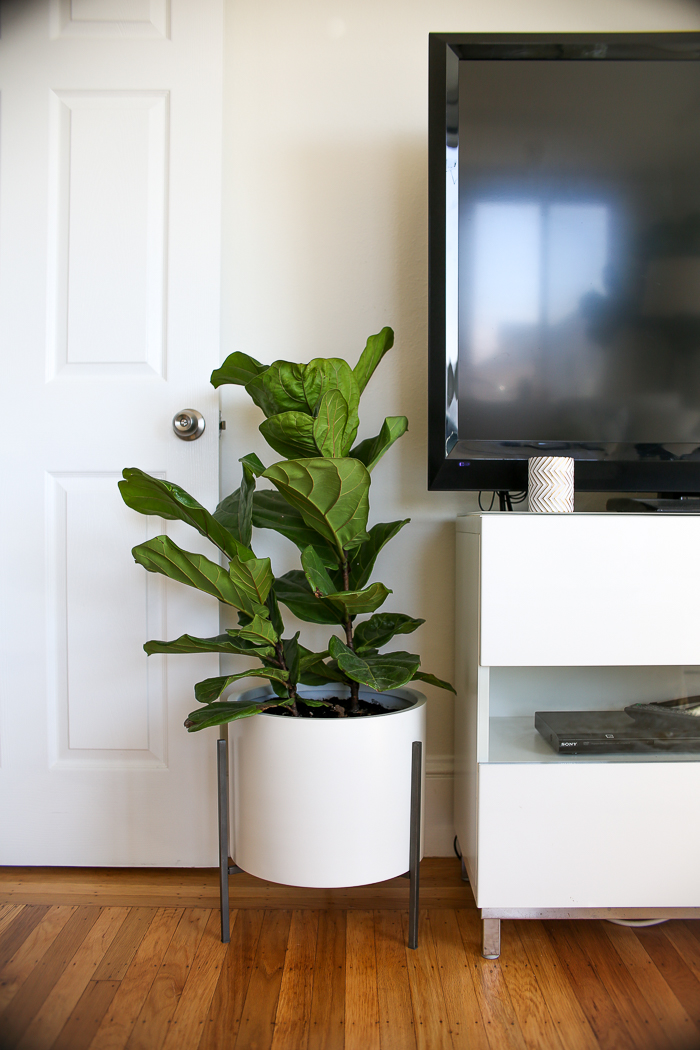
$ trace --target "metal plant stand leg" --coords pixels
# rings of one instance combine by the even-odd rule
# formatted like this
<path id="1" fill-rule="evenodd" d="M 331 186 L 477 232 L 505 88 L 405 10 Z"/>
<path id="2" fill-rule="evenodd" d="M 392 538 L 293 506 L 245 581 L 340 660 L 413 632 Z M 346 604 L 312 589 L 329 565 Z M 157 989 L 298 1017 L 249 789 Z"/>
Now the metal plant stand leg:
<path id="1" fill-rule="evenodd" d="M 221 939 L 223 943 L 229 943 L 230 937 L 228 876 L 229 872 L 229 815 L 228 792 L 228 743 L 226 738 L 218 738 L 217 743 L 218 810 L 219 830 L 220 901 L 221 927 Z"/>
<path id="2" fill-rule="evenodd" d="M 501 920 L 497 918 L 484 918 L 482 921 L 482 954 L 484 958 L 491 959 L 497 959 L 500 955 L 500 926 Z"/>
<path id="3" fill-rule="evenodd" d="M 218 820 L 219 845 L 220 887 L 221 939 L 223 943 L 229 943 L 230 937 L 229 898 L 228 875 L 243 871 L 240 867 L 234 864 L 229 865 L 229 788 L 228 765 L 228 740 L 227 735 L 217 739 Z"/>
<path id="4" fill-rule="evenodd" d="M 411 794 L 409 862 L 410 885 L 409 894 L 409 924 L 408 947 L 415 950 L 418 945 L 419 899 L 419 874 L 421 835 L 421 785 L 422 763 L 422 741 L 413 741 L 412 748 Z"/>

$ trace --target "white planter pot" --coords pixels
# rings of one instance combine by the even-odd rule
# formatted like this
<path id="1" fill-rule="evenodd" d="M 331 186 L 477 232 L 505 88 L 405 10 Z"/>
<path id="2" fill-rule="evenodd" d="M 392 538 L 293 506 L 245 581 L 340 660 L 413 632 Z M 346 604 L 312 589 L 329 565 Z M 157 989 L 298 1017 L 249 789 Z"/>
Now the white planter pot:
<path id="1" fill-rule="evenodd" d="M 403 688 L 380 694 L 382 703 L 396 707 L 386 713 L 363 717 L 328 719 L 295 718 L 261 714 L 229 724 L 233 824 L 232 857 L 244 871 L 269 881 L 294 886 L 325 888 L 362 885 L 397 877 L 409 869 L 410 799 L 412 743 L 421 740 L 425 756 L 426 697 L 413 689 Z M 247 690 L 240 700 L 260 699 L 271 694 L 268 687 Z M 300 688 L 300 696 L 328 696 L 328 686 Z M 332 685 L 334 695 L 348 696 L 347 689 Z M 372 697 L 371 691 L 362 689 L 360 695 Z"/>

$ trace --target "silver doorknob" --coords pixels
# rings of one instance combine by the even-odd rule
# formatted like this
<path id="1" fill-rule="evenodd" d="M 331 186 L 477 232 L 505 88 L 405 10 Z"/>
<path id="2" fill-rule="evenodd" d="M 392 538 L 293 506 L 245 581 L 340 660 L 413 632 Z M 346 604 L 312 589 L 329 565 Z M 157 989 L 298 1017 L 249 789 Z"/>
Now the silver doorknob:
<path id="1" fill-rule="evenodd" d="M 174 431 L 180 439 L 191 441 L 199 438 L 205 430 L 205 419 L 199 411 L 192 409 L 184 409 L 177 413 L 173 418 L 172 425 Z"/>

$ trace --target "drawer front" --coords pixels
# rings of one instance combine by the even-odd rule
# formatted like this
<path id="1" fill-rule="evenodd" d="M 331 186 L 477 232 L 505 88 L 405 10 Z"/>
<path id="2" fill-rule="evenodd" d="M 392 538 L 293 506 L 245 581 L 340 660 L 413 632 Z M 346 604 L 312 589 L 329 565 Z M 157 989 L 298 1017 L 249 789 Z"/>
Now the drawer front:
<path id="1" fill-rule="evenodd" d="M 505 764 L 479 765 L 477 906 L 483 908 L 662 907 L 700 907 L 700 826 L 697 821 L 696 802 L 700 788 L 700 763 L 596 763 L 551 765 Z"/>
<path id="2" fill-rule="evenodd" d="M 532 515 L 500 514 L 482 518 L 480 597 L 480 664 L 487 666 L 570 666 L 700 664 L 700 516 L 626 515 Z"/>

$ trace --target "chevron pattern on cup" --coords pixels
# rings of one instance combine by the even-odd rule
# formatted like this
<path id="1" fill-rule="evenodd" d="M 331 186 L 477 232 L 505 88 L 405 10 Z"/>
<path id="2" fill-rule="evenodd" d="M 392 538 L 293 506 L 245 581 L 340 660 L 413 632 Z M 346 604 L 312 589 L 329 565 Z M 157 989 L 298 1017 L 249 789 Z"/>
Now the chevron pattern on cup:
<path id="1" fill-rule="evenodd" d="M 529 511 L 539 513 L 568 513 L 574 511 L 574 459 L 569 457 L 533 457 L 528 460 L 528 489 Z"/>

